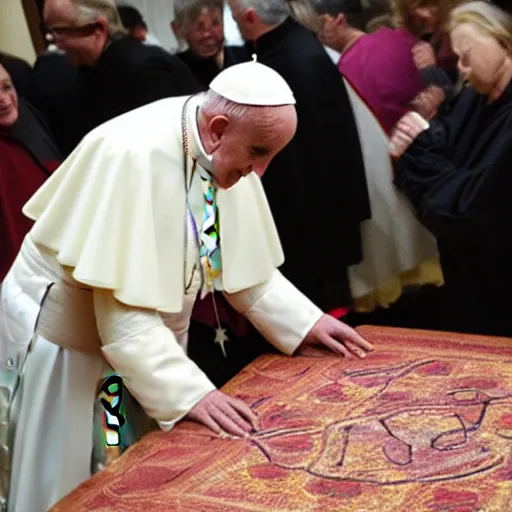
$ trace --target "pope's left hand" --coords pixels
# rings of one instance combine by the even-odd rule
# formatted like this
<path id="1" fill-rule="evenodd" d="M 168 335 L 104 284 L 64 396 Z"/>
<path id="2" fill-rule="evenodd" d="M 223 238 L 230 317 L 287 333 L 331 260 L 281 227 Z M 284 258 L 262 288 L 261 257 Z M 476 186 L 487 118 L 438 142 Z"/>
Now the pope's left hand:
<path id="1" fill-rule="evenodd" d="M 323 315 L 320 319 L 313 327 L 295 353 L 296 355 L 309 356 L 325 356 L 325 350 L 347 357 L 356 356 L 362 358 L 366 357 L 366 353 L 373 350 L 372 345 L 363 338 L 353 329 L 347 325 L 329 315 Z"/>

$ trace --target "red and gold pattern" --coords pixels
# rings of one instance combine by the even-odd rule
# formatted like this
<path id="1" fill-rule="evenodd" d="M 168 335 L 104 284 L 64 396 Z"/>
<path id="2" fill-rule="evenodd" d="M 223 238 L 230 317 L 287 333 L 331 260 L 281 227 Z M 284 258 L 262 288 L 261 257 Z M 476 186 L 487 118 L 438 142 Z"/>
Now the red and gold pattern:
<path id="1" fill-rule="evenodd" d="M 512 340 L 381 328 L 359 329 L 377 348 L 365 361 L 330 358 L 291 358 L 267 355 L 251 364 L 225 387 L 225 391 L 250 403 L 260 419 L 260 431 L 245 441 L 219 438 L 197 424 L 183 422 L 170 433 L 151 433 L 100 474 L 85 483 L 52 510 L 58 512 L 152 511 L 215 512 L 256 511 L 473 512 L 512 511 Z"/>

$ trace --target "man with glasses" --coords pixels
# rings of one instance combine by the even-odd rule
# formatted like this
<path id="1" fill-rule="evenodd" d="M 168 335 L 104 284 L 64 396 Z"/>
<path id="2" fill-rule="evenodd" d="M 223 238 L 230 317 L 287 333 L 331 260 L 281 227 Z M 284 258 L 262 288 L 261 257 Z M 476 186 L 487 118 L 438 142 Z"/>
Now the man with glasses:
<path id="1" fill-rule="evenodd" d="M 68 63 L 62 57 L 47 67 L 42 57 L 31 91 L 33 101 L 48 117 L 51 125 L 57 125 L 57 135 L 62 134 L 59 141 L 64 154 L 70 153 L 86 133 L 104 122 L 124 113 L 162 98 L 190 94 L 200 91 L 201 87 L 181 60 L 156 47 L 144 45 L 126 34 L 113 0 L 46 0 L 44 7 L 44 21 L 55 46 L 66 54 Z M 63 87 L 59 86 L 57 78 L 61 73 L 66 76 L 72 75 L 69 65 L 79 69 L 75 76 Z"/>

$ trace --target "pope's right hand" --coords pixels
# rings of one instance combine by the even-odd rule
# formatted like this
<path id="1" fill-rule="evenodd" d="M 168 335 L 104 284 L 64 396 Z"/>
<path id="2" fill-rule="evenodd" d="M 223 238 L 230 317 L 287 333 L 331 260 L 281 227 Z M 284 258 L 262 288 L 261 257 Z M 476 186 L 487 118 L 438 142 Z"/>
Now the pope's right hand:
<path id="1" fill-rule="evenodd" d="M 257 418 L 248 405 L 242 401 L 227 395 L 217 390 L 214 390 L 208 394 L 187 414 L 186 419 L 200 423 L 206 426 L 216 433 L 219 434 L 225 433 L 233 436 L 244 437 L 251 432 L 257 429 Z"/>

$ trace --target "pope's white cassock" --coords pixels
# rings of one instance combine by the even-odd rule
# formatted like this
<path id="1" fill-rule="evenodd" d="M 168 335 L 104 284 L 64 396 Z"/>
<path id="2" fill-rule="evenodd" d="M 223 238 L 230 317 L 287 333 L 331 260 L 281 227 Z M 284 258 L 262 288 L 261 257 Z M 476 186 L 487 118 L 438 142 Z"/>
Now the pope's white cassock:
<path id="1" fill-rule="evenodd" d="M 25 206 L 24 214 L 36 221 L 1 288 L 0 349 L 2 414 L 11 403 L 10 418 L 12 461 L 9 512 L 42 512 L 91 475 L 95 398 L 107 364 L 121 375 L 126 386 L 151 418 L 168 431 L 214 388 L 205 374 L 187 356 L 187 335 L 192 306 L 202 285 L 197 239 L 193 227 L 203 222 L 204 198 L 198 173 L 191 174 L 191 158 L 184 163 L 181 119 L 186 97 L 163 100 L 119 117 L 91 132 L 57 171 Z M 275 347 L 286 354 L 292 354 L 323 313 L 276 270 L 284 258 L 260 180 L 253 172 L 229 190 L 217 190 L 222 253 L 222 283 L 225 294 L 234 308 L 245 315 Z M 188 103 L 186 119 L 190 156 L 206 168 L 210 165 L 198 135 L 197 118 L 198 98 Z M 2 469 L 4 489 L 9 469 L 4 459 Z"/>

